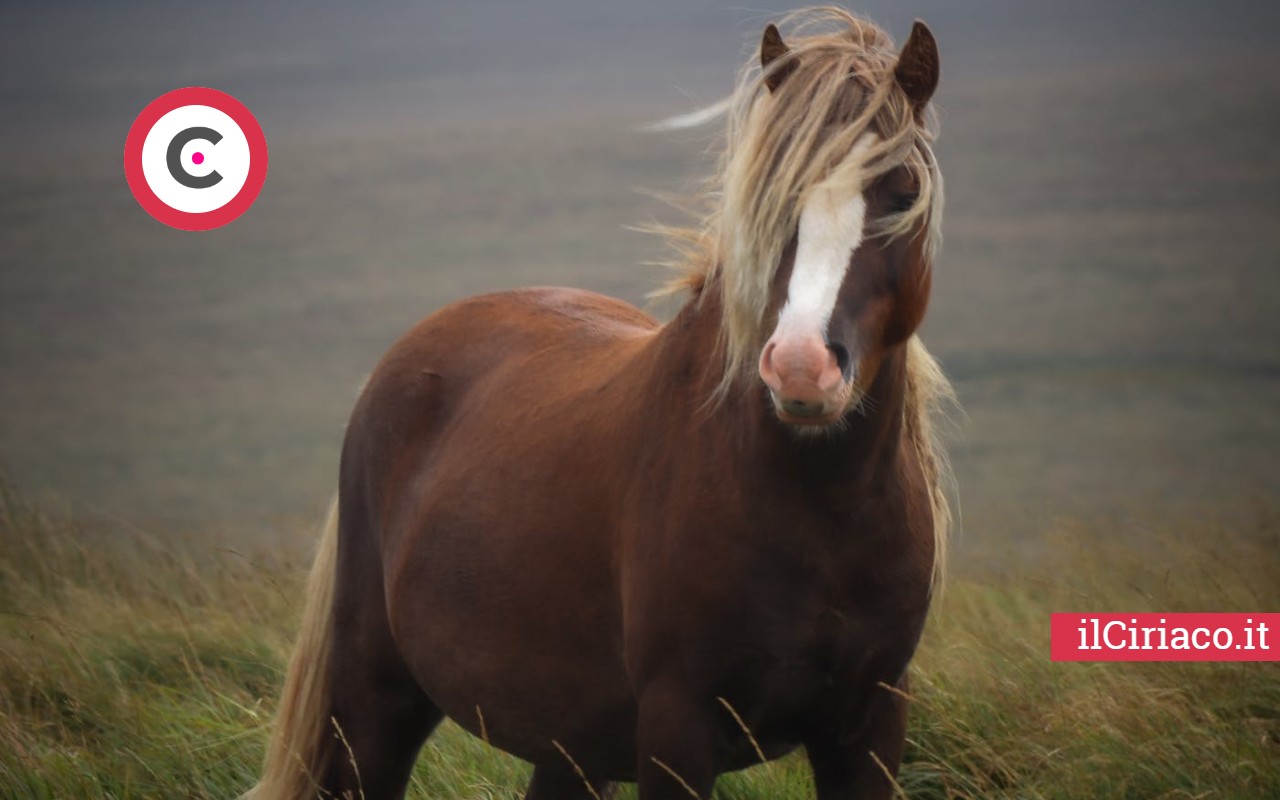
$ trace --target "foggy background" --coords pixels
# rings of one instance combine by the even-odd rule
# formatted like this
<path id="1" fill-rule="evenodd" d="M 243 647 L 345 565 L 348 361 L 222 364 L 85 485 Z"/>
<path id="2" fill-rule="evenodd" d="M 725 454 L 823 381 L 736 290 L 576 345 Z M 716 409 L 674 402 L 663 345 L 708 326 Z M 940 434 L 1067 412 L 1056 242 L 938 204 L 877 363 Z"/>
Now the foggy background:
<path id="1" fill-rule="evenodd" d="M 113 3 L 0 3 L 0 468 L 19 489 L 71 513 L 152 531 L 265 539 L 318 512 L 334 489 L 342 428 L 363 378 L 399 333 L 446 302 L 481 291 L 535 284 L 581 285 L 640 303 L 666 276 L 642 263 L 664 257 L 663 243 L 624 227 L 674 216 L 638 190 L 691 191 L 708 169 L 713 131 L 645 135 L 640 125 L 720 99 L 765 24 L 791 5 L 699 2 L 488 2 L 484 3 Z M 1251 524 L 1280 508 L 1280 161 L 1275 142 L 1280 103 L 1280 5 L 1242 2 L 879 2 L 855 5 L 902 41 L 914 16 L 928 21 L 942 47 L 939 156 L 947 187 L 945 237 L 924 337 L 955 381 L 969 418 L 953 451 L 966 523 L 961 552 L 1024 552 L 1062 518 L 1093 524 L 1151 525 L 1186 516 Z M 172 230 L 150 218 L 130 196 L 120 161 L 131 121 L 156 96 L 190 84 L 225 90 L 249 106 L 267 133 L 271 168 L 258 203 L 233 224 L 204 234 Z"/>

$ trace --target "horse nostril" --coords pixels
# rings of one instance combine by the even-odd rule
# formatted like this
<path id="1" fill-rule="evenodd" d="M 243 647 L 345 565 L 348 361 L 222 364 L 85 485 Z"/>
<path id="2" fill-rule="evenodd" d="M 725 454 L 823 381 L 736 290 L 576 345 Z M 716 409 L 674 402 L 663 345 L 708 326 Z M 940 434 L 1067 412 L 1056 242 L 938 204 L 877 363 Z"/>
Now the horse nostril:
<path id="1" fill-rule="evenodd" d="M 814 417 L 820 415 L 824 409 L 822 403 L 807 402 L 800 400 L 793 399 L 781 401 L 781 407 L 788 414 L 794 417 Z"/>
<path id="2" fill-rule="evenodd" d="M 781 386 L 777 371 L 772 362 L 772 356 L 777 344 L 770 340 L 762 353 L 758 367 L 759 374 L 766 384 L 772 389 L 777 390 Z"/>
<path id="3" fill-rule="evenodd" d="M 827 348 L 834 356 L 841 374 L 847 379 L 848 377 L 850 361 L 850 355 L 848 349 L 840 343 L 828 343 Z"/>

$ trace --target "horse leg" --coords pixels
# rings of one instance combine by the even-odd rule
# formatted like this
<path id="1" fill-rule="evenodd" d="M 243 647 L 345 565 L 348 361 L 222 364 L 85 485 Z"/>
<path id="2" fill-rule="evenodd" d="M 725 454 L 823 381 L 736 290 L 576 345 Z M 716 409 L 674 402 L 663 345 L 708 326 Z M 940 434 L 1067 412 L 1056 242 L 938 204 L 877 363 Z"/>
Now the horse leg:
<path id="1" fill-rule="evenodd" d="M 361 535 L 355 512 L 348 518 L 344 508 L 342 533 L 343 541 L 333 608 L 334 631 L 331 666 L 329 733 L 335 737 L 327 780 L 320 784 L 339 798 L 349 793 L 356 800 L 383 800 L 403 797 L 420 747 L 444 715 L 419 687 L 402 658 L 392 636 L 384 597 L 381 561 L 372 537 Z"/>
<path id="2" fill-rule="evenodd" d="M 640 699 L 637 731 L 639 800 L 689 800 L 693 797 L 709 800 L 717 775 L 714 751 L 714 732 L 711 716 L 691 697 L 689 692 L 677 686 L 658 684 L 646 688 Z"/>
<path id="3" fill-rule="evenodd" d="M 835 735 L 817 737 L 806 744 L 806 752 L 812 768 L 818 800 L 886 800 L 893 796 L 898 769 L 904 754 L 908 711 L 908 702 L 905 696 L 908 684 L 905 672 L 894 691 L 878 685 L 871 701 L 870 717 L 861 734 L 847 741 Z"/>
<path id="4" fill-rule="evenodd" d="M 245 796 L 245 800 L 298 800 L 320 796 L 328 798 L 397 798 L 403 795 L 418 748 L 443 715 L 411 678 L 392 641 L 383 600 L 381 569 L 370 537 L 352 536 L 355 503 L 333 504 L 327 518 L 307 584 L 305 609 L 278 706 L 261 779 Z"/>
<path id="5" fill-rule="evenodd" d="M 605 800 L 613 794 L 613 785 L 606 782 L 589 782 L 580 776 L 567 764 L 559 766 L 536 765 L 531 781 L 523 800 Z"/>
<path id="6" fill-rule="evenodd" d="M 335 739 L 329 778 L 321 784 L 330 787 L 336 797 L 350 796 L 356 800 L 396 800 L 403 797 L 421 746 L 443 717 L 442 713 L 412 681 L 402 674 L 403 665 L 362 653 L 354 658 L 336 652 L 330 730 Z"/>

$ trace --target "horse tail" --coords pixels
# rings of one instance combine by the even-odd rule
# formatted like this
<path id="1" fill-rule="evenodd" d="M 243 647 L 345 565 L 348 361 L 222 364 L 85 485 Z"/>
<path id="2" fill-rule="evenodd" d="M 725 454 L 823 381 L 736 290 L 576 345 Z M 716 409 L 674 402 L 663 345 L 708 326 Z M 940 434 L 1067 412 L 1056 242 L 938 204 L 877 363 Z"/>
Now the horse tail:
<path id="1" fill-rule="evenodd" d="M 241 800 L 302 800 L 317 796 L 317 784 L 325 772 L 332 749 L 330 745 L 329 699 L 333 620 L 332 611 L 338 543 L 338 503 L 336 497 L 329 508 L 307 583 L 305 604 L 299 634 L 291 656 L 268 747 L 261 779 Z"/>

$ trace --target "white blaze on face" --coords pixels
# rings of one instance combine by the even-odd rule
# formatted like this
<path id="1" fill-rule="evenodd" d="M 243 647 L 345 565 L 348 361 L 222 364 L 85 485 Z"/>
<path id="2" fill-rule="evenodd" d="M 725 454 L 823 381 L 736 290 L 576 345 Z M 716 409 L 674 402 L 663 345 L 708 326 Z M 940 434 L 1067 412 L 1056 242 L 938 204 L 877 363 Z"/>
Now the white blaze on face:
<path id="1" fill-rule="evenodd" d="M 816 335 L 824 337 L 851 259 L 863 239 L 867 204 L 861 186 L 833 188 L 818 186 L 811 193 L 801 211 L 796 255 L 789 282 L 787 300 L 780 314 L 774 338 L 796 335 Z M 858 140 L 848 158 L 857 159 L 879 138 L 869 133 Z"/>
<path id="2" fill-rule="evenodd" d="M 790 335 L 816 335 L 824 336 L 853 253 L 861 243 L 865 221 L 866 201 L 861 193 L 842 197 L 834 190 L 819 188 L 812 193 L 800 216 L 797 251 L 789 282 L 787 300 L 780 314 L 774 337 Z"/>
<path id="3" fill-rule="evenodd" d="M 778 320 L 777 334 L 825 334 L 852 256 L 863 239 L 863 225 L 867 216 L 867 203 L 861 195 L 843 198 L 828 189 L 817 189 L 800 213 L 800 236 L 796 248 L 796 258 L 787 287 L 787 301 Z"/>

